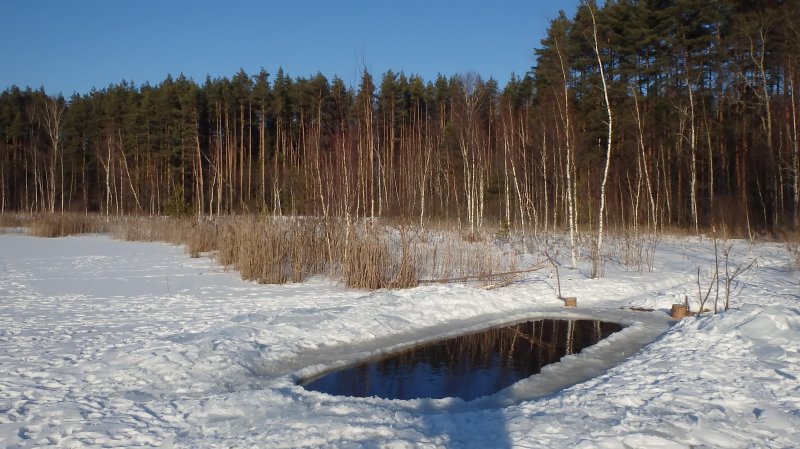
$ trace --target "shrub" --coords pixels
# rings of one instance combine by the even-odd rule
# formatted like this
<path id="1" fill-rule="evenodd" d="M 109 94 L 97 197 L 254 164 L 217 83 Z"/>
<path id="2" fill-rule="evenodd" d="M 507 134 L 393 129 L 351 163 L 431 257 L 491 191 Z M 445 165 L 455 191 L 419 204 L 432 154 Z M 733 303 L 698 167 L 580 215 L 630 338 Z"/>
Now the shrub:
<path id="1" fill-rule="evenodd" d="M 790 256 L 792 265 L 797 269 L 800 269 L 800 241 L 787 241 L 786 246 Z"/>

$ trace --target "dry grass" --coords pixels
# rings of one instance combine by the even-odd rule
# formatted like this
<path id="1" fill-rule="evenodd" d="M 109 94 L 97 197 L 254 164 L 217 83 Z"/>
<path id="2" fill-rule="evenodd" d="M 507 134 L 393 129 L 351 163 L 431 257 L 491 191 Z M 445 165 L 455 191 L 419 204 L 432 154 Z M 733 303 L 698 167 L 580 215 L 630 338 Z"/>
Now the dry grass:
<path id="1" fill-rule="evenodd" d="M 244 279 L 253 280 L 261 283 L 280 284 L 290 281 L 301 282 L 311 275 L 323 273 L 325 265 L 322 261 L 328 257 L 318 223 L 301 220 L 280 220 L 269 218 L 245 217 L 232 219 L 222 225 L 217 242 L 217 256 L 220 264 L 233 267 L 239 271 Z"/>
<path id="2" fill-rule="evenodd" d="M 391 264 L 392 256 L 388 247 L 382 242 L 378 236 L 372 235 L 355 239 L 350 245 L 343 268 L 343 277 L 346 285 L 356 288 L 371 289 L 378 289 L 387 287 L 391 284 L 390 274 L 388 270 Z"/>
<path id="3" fill-rule="evenodd" d="M 289 235 L 285 230 L 254 220 L 243 220 L 224 227 L 222 233 L 223 237 L 219 240 L 220 253 L 225 255 L 225 261 L 220 256 L 220 261 L 237 269 L 245 280 L 254 280 L 260 283 L 281 284 L 287 282 L 291 275 L 291 262 L 289 256 L 289 247 L 293 244 L 289 240 Z"/>
<path id="4" fill-rule="evenodd" d="M 0 228 L 16 228 L 25 227 L 28 220 L 28 216 L 17 214 L 3 213 L 5 214 L 0 214 Z"/>
<path id="5" fill-rule="evenodd" d="M 398 228 L 396 233 L 385 228 L 375 227 L 350 230 L 355 236 L 348 239 L 339 256 L 341 257 L 342 275 L 346 285 L 353 288 L 369 289 L 392 288 L 410 288 L 419 285 L 419 271 L 417 255 L 406 228 Z"/>
<path id="6" fill-rule="evenodd" d="M 257 217 L 242 217 L 228 220 L 220 229 L 217 246 L 217 257 L 220 264 L 233 267 L 241 272 L 243 278 L 263 283 L 301 282 L 310 276 L 324 274 L 341 278 L 348 287 L 368 289 L 412 287 L 418 283 L 408 245 L 401 246 L 399 255 L 395 254 L 391 241 L 373 229 L 349 227 L 342 222 L 303 218 L 280 219 Z"/>
<path id="7" fill-rule="evenodd" d="M 269 284 L 305 281 L 309 276 L 323 275 L 342 280 L 348 287 L 361 289 L 408 288 L 418 285 L 421 279 L 430 280 L 466 279 L 493 282 L 493 274 L 516 269 L 516 257 L 501 253 L 490 239 L 464 239 L 456 227 L 423 232 L 407 224 L 387 226 L 371 221 L 354 221 L 255 216 L 221 217 L 213 218 L 112 217 L 72 214 L 40 214 L 27 219 L 2 216 L 9 226 L 28 226 L 34 236 L 52 237 L 84 233 L 110 232 L 115 238 L 131 241 L 159 241 L 184 246 L 191 257 L 212 256 L 222 265 L 239 271 L 244 279 Z"/>
<path id="8" fill-rule="evenodd" d="M 108 223 L 105 219 L 99 216 L 73 213 L 48 213 L 33 216 L 27 224 L 30 230 L 31 235 L 51 238 L 90 233 L 103 233 L 107 232 L 109 228 Z"/>
<path id="9" fill-rule="evenodd" d="M 20 214 L 4 213 L 0 215 L 0 234 L 14 233 L 21 232 L 21 229 L 27 226 L 29 216 Z"/>
<path id="10" fill-rule="evenodd" d="M 187 253 L 192 257 L 198 257 L 203 254 L 217 250 L 218 227 L 213 220 L 191 218 L 133 217 L 119 218 L 113 223 L 111 231 L 116 238 L 128 241 L 160 241 L 185 246 Z"/>

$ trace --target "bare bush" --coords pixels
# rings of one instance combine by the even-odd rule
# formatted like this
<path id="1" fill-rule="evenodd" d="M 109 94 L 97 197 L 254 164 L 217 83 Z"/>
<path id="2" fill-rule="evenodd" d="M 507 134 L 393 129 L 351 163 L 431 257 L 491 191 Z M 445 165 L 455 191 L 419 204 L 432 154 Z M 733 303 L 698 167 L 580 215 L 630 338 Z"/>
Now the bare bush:
<path id="1" fill-rule="evenodd" d="M 627 269 L 641 272 L 645 270 L 652 271 L 654 262 L 656 248 L 661 239 L 660 235 L 653 233 L 645 233 L 635 232 L 629 229 L 626 229 L 621 233 L 619 241 L 621 245 L 621 262 Z"/>
<path id="2" fill-rule="evenodd" d="M 737 264 L 733 267 L 730 260 L 730 256 L 733 247 L 733 243 L 723 247 L 723 252 L 725 273 L 724 294 L 724 310 L 728 310 L 730 306 L 730 300 L 732 295 L 742 291 L 743 286 L 740 286 L 736 280 L 736 278 L 745 273 L 757 265 L 757 259 L 753 259 L 748 263 L 741 263 Z"/>
<path id="3" fill-rule="evenodd" d="M 714 290 L 713 312 L 718 313 L 729 310 L 731 298 L 741 292 L 743 285 L 738 282 L 737 278 L 757 266 L 757 259 L 753 259 L 748 262 L 734 263 L 731 259 L 734 244 L 729 242 L 725 236 L 727 232 L 723 231 L 723 238 L 717 238 L 716 230 L 712 236 L 713 241 L 714 261 L 713 270 L 707 280 L 708 286 L 704 294 L 701 285 L 701 268 L 697 267 L 697 278 L 696 283 L 698 291 L 698 299 L 699 307 L 697 315 L 709 311 L 705 306 L 710 297 L 712 290 Z M 721 308 L 719 301 L 723 301 Z M 722 284 L 722 290 L 719 289 Z"/>
<path id="4" fill-rule="evenodd" d="M 480 282 L 495 282 L 497 273 L 506 273 L 517 270 L 517 258 L 513 255 L 500 253 L 491 243 L 483 242 L 468 242 L 461 240 L 457 234 L 442 233 L 438 239 L 432 240 L 427 244 L 417 246 L 415 250 L 421 277 L 426 278 L 426 282 L 456 280 L 476 280 Z"/>
<path id="5" fill-rule="evenodd" d="M 786 246 L 791 258 L 792 263 L 795 268 L 800 269 L 800 242 L 786 242 Z"/>
<path id="6" fill-rule="evenodd" d="M 639 230 L 625 228 L 609 234 L 609 241 L 607 257 L 619 263 L 625 270 L 641 272 L 653 270 L 656 250 L 662 238 L 661 234 L 646 232 Z"/>
<path id="7" fill-rule="evenodd" d="M 784 244 L 790 257 L 790 262 L 794 268 L 800 270 L 800 231 L 797 231 L 792 234 L 786 235 L 784 237 L 785 242 Z"/>

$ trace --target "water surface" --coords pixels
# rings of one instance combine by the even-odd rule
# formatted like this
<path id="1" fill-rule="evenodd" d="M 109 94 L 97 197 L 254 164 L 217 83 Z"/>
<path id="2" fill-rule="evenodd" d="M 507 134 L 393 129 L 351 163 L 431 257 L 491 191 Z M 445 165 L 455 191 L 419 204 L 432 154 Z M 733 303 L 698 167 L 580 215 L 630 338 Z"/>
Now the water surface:
<path id="1" fill-rule="evenodd" d="M 535 321 L 529 321 L 429 343 L 374 359 L 369 360 L 301 382 L 305 388 L 334 395 L 399 399 L 458 397 L 466 401 L 498 392 L 518 381 L 540 372 L 542 367 L 559 361 L 563 356 L 578 353 L 609 335 L 622 329 L 621 324 L 589 320 L 564 320 L 544 319 Z"/>

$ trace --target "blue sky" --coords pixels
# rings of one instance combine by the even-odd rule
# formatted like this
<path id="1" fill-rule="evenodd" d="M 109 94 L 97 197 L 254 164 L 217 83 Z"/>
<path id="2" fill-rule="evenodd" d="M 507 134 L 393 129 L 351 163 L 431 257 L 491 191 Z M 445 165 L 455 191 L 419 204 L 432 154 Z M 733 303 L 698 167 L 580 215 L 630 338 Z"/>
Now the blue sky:
<path id="1" fill-rule="evenodd" d="M 0 67 L 0 91 L 13 85 L 45 88 L 48 93 L 83 93 L 124 80 L 157 84 L 168 74 L 184 74 L 202 83 L 206 76 L 229 77 L 242 68 L 251 75 L 263 67 L 273 75 L 279 66 L 290 76 L 309 76 L 319 72 L 330 78 L 337 75 L 349 85 L 355 85 L 364 66 L 376 76 L 390 69 L 433 79 L 439 73 L 450 75 L 470 71 L 504 84 L 512 72 L 522 75 L 533 63 L 533 49 L 538 46 L 549 22 L 562 8 L 571 17 L 579 0 L 554 1 L 538 0 L 381 1 L 353 0 L 330 1 L 306 0 L 247 1 L 63 0 L 1 0 L 0 5 L 0 36 L 4 53 Z"/>

